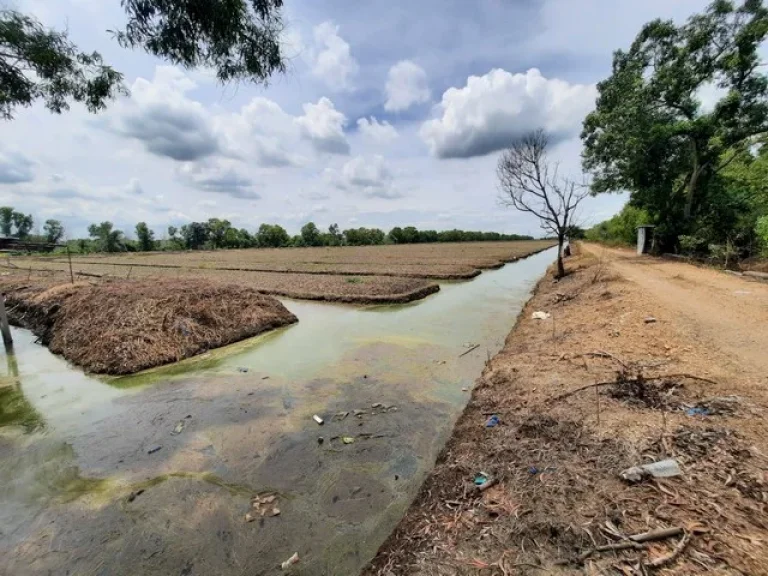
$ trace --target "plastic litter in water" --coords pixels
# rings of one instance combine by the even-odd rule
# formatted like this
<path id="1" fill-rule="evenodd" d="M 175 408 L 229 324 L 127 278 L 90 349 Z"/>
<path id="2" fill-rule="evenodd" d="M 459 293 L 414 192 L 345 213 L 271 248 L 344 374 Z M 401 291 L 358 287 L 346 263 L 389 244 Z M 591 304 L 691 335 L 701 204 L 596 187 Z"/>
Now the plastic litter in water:
<path id="1" fill-rule="evenodd" d="M 316 413 L 312 418 L 318 425 L 322 425 L 324 424 L 324 420 L 318 415 Z"/>
<path id="2" fill-rule="evenodd" d="M 299 562 L 299 558 L 298 553 L 294 553 L 290 558 L 282 563 L 281 566 L 282 569 L 285 570 L 294 564 L 298 563 Z"/>
<path id="3" fill-rule="evenodd" d="M 161 446 L 157 445 L 159 446 L 154 446 L 150 448 L 149 449 L 147 452 L 149 454 L 153 454 L 161 450 L 162 446 Z"/>

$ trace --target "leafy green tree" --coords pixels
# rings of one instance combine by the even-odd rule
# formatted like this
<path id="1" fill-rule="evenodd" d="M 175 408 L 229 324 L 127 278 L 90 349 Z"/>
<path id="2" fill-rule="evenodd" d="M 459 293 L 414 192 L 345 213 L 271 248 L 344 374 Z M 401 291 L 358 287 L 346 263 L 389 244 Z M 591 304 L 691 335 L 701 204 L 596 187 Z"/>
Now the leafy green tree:
<path id="1" fill-rule="evenodd" d="M 11 236 L 12 232 L 13 220 L 14 208 L 5 206 L 0 208 L 0 231 L 3 235 L 7 237 Z"/>
<path id="2" fill-rule="evenodd" d="M 44 230 L 46 242 L 53 244 L 58 243 L 64 235 L 64 228 L 62 224 L 59 220 L 51 219 L 47 219 L 44 225 Z"/>
<path id="3" fill-rule="evenodd" d="M 257 231 L 256 236 L 258 246 L 263 247 L 278 247 L 287 246 L 290 241 L 290 237 L 285 229 L 278 225 L 262 224 Z"/>
<path id="4" fill-rule="evenodd" d="M 208 67 L 214 69 L 221 82 L 244 80 L 265 83 L 273 73 L 285 71 L 285 61 L 280 42 L 283 0 L 122 0 L 121 4 L 127 16 L 125 28 L 113 33 L 119 44 L 127 48 L 140 48 L 149 53 L 186 68 Z M 47 29 L 35 18 L 13 10 L 1 10 L 0 18 L 0 116 L 9 120 L 18 106 L 29 106 L 41 99 L 49 110 L 58 114 L 68 109 L 71 101 L 83 103 L 91 113 L 102 110 L 110 99 L 126 92 L 121 74 L 105 64 L 99 54 L 82 52 L 69 40 L 67 33 Z"/>
<path id="5" fill-rule="evenodd" d="M 90 251 L 89 248 L 89 241 L 86 239 L 78 239 L 77 242 L 77 248 L 79 253 L 84 254 L 88 253 Z"/>
<path id="6" fill-rule="evenodd" d="M 209 232 L 207 223 L 193 222 L 181 227 L 181 234 L 187 249 L 197 250 L 203 247 L 208 240 L 209 236 Z"/>
<path id="7" fill-rule="evenodd" d="M 388 234 L 390 241 L 395 244 L 400 244 L 405 243 L 404 240 L 403 229 L 397 225 L 396 227 L 392 228 Z"/>
<path id="8" fill-rule="evenodd" d="M 139 222 L 136 226 L 136 233 L 138 241 L 138 248 L 140 252 L 153 251 L 155 247 L 154 232 L 150 230 L 145 222 Z"/>
<path id="9" fill-rule="evenodd" d="M 34 225 L 33 217 L 30 215 L 25 215 L 19 212 L 13 212 L 12 215 L 13 223 L 16 229 L 15 236 L 22 240 L 26 239 L 29 235 Z"/>
<path id="10" fill-rule="evenodd" d="M 301 227 L 301 236 L 305 246 L 321 246 L 323 242 L 322 241 L 321 234 L 314 222 L 310 222 Z"/>
<path id="11" fill-rule="evenodd" d="M 99 250 L 105 252 L 112 252 L 125 251 L 126 249 L 123 232 L 115 229 L 113 223 L 108 221 L 104 221 L 98 225 L 93 224 L 88 227 L 89 236 L 97 241 Z"/>
<path id="12" fill-rule="evenodd" d="M 42 100 L 48 109 L 56 113 L 68 110 L 70 101 L 81 102 L 93 113 L 106 107 L 107 101 L 126 91 L 122 83 L 122 75 L 103 63 L 100 54 L 80 52 L 68 38 L 67 33 L 44 29 L 43 25 L 33 18 L 11 10 L 2 10 L 0 14 L 0 103 L 0 117 L 11 120 L 15 107 L 28 107 L 38 100 Z"/>
<path id="13" fill-rule="evenodd" d="M 583 161 L 585 169 L 592 174 L 594 193 L 630 191 L 633 204 L 648 210 L 658 223 L 657 238 L 667 245 L 674 244 L 678 235 L 693 227 L 694 218 L 709 211 L 709 186 L 724 167 L 753 144 L 755 137 L 768 131 L 768 81 L 760 69 L 758 49 L 768 33 L 768 13 L 761 0 L 744 0 L 738 3 L 716 0 L 701 14 L 694 16 L 680 27 L 669 21 L 656 20 L 644 26 L 628 51 L 619 50 L 614 54 L 612 75 L 598 85 L 597 109 L 586 118 L 582 135 L 585 147 Z M 701 92 L 713 86 L 719 87 L 724 93 L 712 110 L 702 106 Z"/>
<path id="14" fill-rule="evenodd" d="M 762 216 L 756 221 L 755 231 L 762 245 L 763 253 L 768 255 L 768 216 Z"/>
<path id="15" fill-rule="evenodd" d="M 207 223 L 207 227 L 209 234 L 209 238 L 212 248 L 216 249 L 224 247 L 227 245 L 227 234 L 231 227 L 231 223 L 227 220 L 221 220 L 217 218 L 210 218 Z"/>
<path id="16" fill-rule="evenodd" d="M 637 234 L 636 230 L 638 226 L 651 223 L 649 214 L 644 210 L 628 204 L 621 210 L 621 212 L 610 219 L 595 226 L 588 230 L 585 234 L 587 239 L 593 241 L 598 241 L 613 244 L 631 244 L 635 243 Z"/>
<path id="17" fill-rule="evenodd" d="M 283 29 L 281 13 L 284 0 L 122 0 L 122 5 L 128 17 L 128 22 L 124 30 L 116 32 L 118 43 L 127 48 L 139 47 L 151 54 L 187 68 L 206 67 L 215 69 L 219 81 L 246 80 L 265 82 L 274 72 L 283 72 L 285 68 L 280 36 Z"/>

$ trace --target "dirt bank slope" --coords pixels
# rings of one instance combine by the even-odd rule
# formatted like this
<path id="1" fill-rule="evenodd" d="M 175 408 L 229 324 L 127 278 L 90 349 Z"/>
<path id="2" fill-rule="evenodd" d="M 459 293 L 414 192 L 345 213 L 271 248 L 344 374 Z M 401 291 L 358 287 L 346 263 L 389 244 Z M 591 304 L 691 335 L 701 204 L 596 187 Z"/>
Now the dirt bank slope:
<path id="1" fill-rule="evenodd" d="M 12 323 L 32 330 L 52 352 L 63 355 L 66 359 L 90 372 L 110 374 L 127 374 L 176 361 L 298 321 L 277 299 L 262 294 L 251 288 L 202 280 L 172 280 L 130 281 L 126 280 L 92 283 L 59 284 L 39 282 L 30 283 L 5 277 L 0 284 L 0 288 L 7 296 L 6 303 Z"/>
<path id="2" fill-rule="evenodd" d="M 768 574 L 768 524 L 766 520 L 768 429 L 763 416 L 768 402 L 768 372 L 745 344 L 743 354 L 733 354 L 730 339 L 744 319 L 734 313 L 731 325 L 715 330 L 706 305 L 698 315 L 687 300 L 711 298 L 711 284 L 689 285 L 685 303 L 662 297 L 664 277 L 650 265 L 620 260 L 608 251 L 600 259 L 588 254 L 577 255 L 569 264 L 575 273 L 555 285 L 550 277 L 543 280 L 502 351 L 487 367 L 435 468 L 406 516 L 365 572 L 371 574 L 644 574 L 650 572 L 676 574 Z M 629 466 L 675 457 L 683 471 L 681 476 L 629 484 L 618 477 Z M 681 528 L 684 534 L 633 546 L 623 537 L 666 528 Z M 735 280 L 734 289 L 748 291 L 761 303 L 767 287 Z M 498 483 L 481 493 L 473 487 L 473 480 L 482 471 Z M 724 322 L 733 303 L 728 296 L 713 303 Z M 766 351 L 765 332 L 756 331 L 750 336 Z M 533 320 L 530 315 L 539 309 L 553 314 L 548 320 Z M 501 424 L 490 428 L 484 426 L 490 413 L 498 415 Z M 758 304 L 752 311 L 757 322 L 767 311 Z M 700 270 L 687 268 L 672 275 L 695 276 Z"/>

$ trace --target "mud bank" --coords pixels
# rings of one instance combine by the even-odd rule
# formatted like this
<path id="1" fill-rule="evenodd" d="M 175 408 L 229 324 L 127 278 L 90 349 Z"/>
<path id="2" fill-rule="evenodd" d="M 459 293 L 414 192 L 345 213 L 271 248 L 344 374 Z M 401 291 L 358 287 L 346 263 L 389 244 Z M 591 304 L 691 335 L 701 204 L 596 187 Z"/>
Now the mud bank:
<path id="1" fill-rule="evenodd" d="M 591 573 L 768 574 L 766 507 L 768 486 L 765 478 L 768 428 L 763 422 L 766 403 L 765 374 L 702 340 L 690 318 L 651 299 L 638 285 L 622 278 L 607 260 L 583 253 L 567 261 L 572 274 L 556 284 L 550 274 L 540 282 L 502 350 L 486 367 L 436 464 L 400 524 L 364 571 L 364 575 L 575 574 Z M 630 484 L 619 477 L 629 467 L 669 458 L 678 461 L 682 475 Z M 677 529 L 649 543 L 630 542 L 627 537 L 667 529 Z M 481 492 L 474 481 L 484 473 L 491 483 Z M 535 310 L 552 314 L 546 321 L 531 318 Z M 486 427 L 490 415 L 497 415 L 500 424 Z"/>
<path id="2" fill-rule="evenodd" d="M 130 374 L 146 369 L 171 363 L 299 321 L 277 300 L 246 287 L 200 280 L 115 281 L 94 283 L 59 284 L 4 278 L 0 288 L 6 295 L 9 320 L 14 325 L 29 329 L 53 352 L 91 373 L 118 375 Z"/>

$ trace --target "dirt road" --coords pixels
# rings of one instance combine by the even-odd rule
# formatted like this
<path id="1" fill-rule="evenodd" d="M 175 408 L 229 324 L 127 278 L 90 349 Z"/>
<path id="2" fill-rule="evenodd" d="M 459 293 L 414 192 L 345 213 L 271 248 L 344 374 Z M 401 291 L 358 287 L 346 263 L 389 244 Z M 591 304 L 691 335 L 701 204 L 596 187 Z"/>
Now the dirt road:
<path id="1" fill-rule="evenodd" d="M 586 245 L 587 250 L 606 261 L 625 279 L 638 285 L 640 289 L 678 318 L 680 326 L 692 332 L 698 342 L 735 360 L 740 369 L 768 382 L 768 283 L 752 281 L 716 270 L 698 267 L 684 263 L 638 255 L 630 250 L 610 249 L 597 245 Z"/>
<path id="2" fill-rule="evenodd" d="M 558 282 L 549 275 L 541 281 L 502 350 L 488 364 L 436 465 L 401 524 L 366 570 L 364 576 L 483 576 L 487 574 L 675 574 L 768 575 L 768 366 L 768 285 L 678 262 L 670 262 L 597 246 L 582 246 L 565 264 L 570 274 Z M 681 472 L 673 477 L 626 480 L 620 474 L 631 467 L 674 458 Z M 671 533 L 679 535 L 639 547 L 627 542 L 630 536 Z"/>

